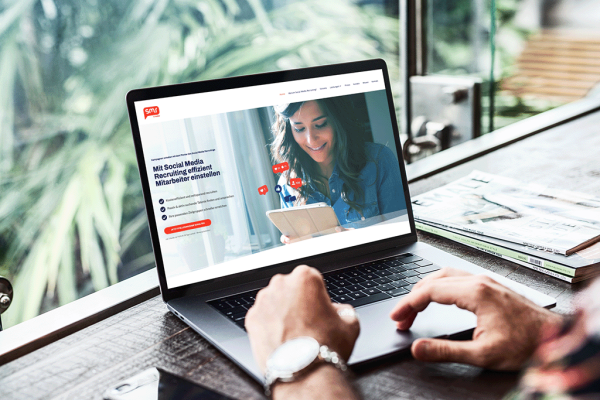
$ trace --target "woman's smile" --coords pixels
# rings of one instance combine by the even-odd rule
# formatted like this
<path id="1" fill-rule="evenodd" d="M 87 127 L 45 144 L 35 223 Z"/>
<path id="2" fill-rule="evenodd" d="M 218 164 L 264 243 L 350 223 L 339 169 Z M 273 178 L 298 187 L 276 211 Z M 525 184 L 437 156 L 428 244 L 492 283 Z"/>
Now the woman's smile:
<path id="1" fill-rule="evenodd" d="M 314 152 L 316 152 L 324 149 L 326 144 L 328 143 L 324 143 L 324 144 L 320 146 L 317 148 L 315 148 L 308 146 L 307 147 Z"/>
<path id="2" fill-rule="evenodd" d="M 328 118 L 321 109 L 319 105 L 316 101 L 306 101 L 290 119 L 293 136 L 296 142 L 314 161 L 318 163 L 322 171 L 327 176 L 326 172 L 331 172 L 333 168 L 334 157 L 333 153 L 334 135 L 333 128 L 328 120 Z"/>

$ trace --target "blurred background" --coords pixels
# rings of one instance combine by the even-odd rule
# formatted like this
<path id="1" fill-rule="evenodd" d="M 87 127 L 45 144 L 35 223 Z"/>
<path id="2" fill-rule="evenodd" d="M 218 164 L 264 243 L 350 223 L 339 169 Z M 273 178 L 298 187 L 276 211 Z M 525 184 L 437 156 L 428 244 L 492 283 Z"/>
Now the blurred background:
<path id="1" fill-rule="evenodd" d="M 0 0 L 0 275 L 8 277 L 16 290 L 13 303 L 2 319 L 5 328 L 155 267 L 125 102 L 126 91 L 130 89 L 381 57 L 388 63 L 399 121 L 409 121 L 400 130 L 411 162 L 493 130 L 592 94 L 600 77 L 600 31 L 594 17 L 600 14 L 597 0 L 420 0 L 419 24 L 406 23 L 405 0 L 131 0 Z M 454 111 L 431 116 L 418 107 L 431 96 Z M 407 57 L 406 41 L 416 34 L 420 39 L 418 57 Z M 425 148 L 414 141 L 420 136 L 436 137 L 439 142 Z M 449 114 L 458 115 L 458 122 L 446 120 Z M 406 60 L 415 64 L 415 72 L 407 67 Z M 458 126 L 468 119 L 471 125 Z"/>

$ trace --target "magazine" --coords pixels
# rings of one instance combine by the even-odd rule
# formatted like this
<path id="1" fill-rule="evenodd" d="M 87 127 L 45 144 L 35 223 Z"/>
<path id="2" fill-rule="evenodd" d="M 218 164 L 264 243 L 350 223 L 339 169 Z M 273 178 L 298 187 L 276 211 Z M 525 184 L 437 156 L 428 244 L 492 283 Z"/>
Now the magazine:
<path id="1" fill-rule="evenodd" d="M 600 240 L 600 197 L 548 188 L 535 184 L 527 184 L 511 179 L 475 171 L 468 176 L 429 192 L 415 197 L 413 201 L 413 209 L 416 220 L 509 241 L 542 250 L 567 255 L 571 254 Z"/>
<path id="2" fill-rule="evenodd" d="M 573 283 L 591 278 L 600 274 L 600 241 L 569 256 L 564 256 L 535 249 L 515 243 L 462 231 L 433 224 L 427 224 L 416 221 L 416 229 L 455 241 L 518 264 L 568 282 Z"/>

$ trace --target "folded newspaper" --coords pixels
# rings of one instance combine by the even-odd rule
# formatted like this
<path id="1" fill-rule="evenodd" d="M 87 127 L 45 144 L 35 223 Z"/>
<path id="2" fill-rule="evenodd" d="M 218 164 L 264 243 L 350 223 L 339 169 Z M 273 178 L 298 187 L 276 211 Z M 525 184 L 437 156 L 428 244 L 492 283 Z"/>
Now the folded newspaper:
<path id="1" fill-rule="evenodd" d="M 582 281 L 600 275 L 600 242 L 595 243 L 568 256 L 558 254 L 535 249 L 519 244 L 499 239 L 429 223 L 417 222 L 415 224 L 417 229 L 425 232 L 452 240 L 495 256 L 518 264 L 534 270 L 571 283 Z"/>
<path id="2" fill-rule="evenodd" d="M 535 184 L 527 184 L 511 179 L 475 171 L 468 176 L 444 186 L 413 198 L 413 210 L 416 221 L 428 222 L 452 228 L 522 244 L 537 249 L 567 255 L 584 248 L 600 240 L 600 197 L 549 188 Z"/>

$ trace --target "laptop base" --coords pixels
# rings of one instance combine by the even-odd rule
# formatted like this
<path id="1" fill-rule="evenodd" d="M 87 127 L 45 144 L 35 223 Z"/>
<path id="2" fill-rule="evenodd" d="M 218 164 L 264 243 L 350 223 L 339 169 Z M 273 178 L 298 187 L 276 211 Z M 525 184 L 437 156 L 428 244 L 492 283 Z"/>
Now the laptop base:
<path id="1" fill-rule="evenodd" d="M 476 316 L 470 312 L 449 305 L 432 304 L 418 316 L 410 330 L 404 332 L 396 330 L 395 323 L 389 317 L 390 311 L 400 298 L 394 298 L 356 308 L 360 319 L 361 331 L 353 352 L 348 362 L 350 366 L 358 365 L 397 353 L 408 350 L 414 340 L 424 337 L 452 338 L 474 329 L 476 325 Z M 264 377 L 254 360 L 246 332 L 207 303 L 207 301 L 240 292 L 264 287 L 269 281 L 261 281 L 235 288 L 230 288 L 222 292 L 215 292 L 200 296 L 175 299 L 168 302 L 168 308 L 261 384 Z M 542 307 L 550 308 L 556 305 L 555 299 L 435 248 L 425 243 L 418 242 L 383 254 L 373 254 L 373 259 L 406 253 L 416 254 L 441 266 L 453 267 L 475 274 L 485 274 L 523 295 Z M 207 324 L 206 320 L 211 320 L 211 324 Z"/>

